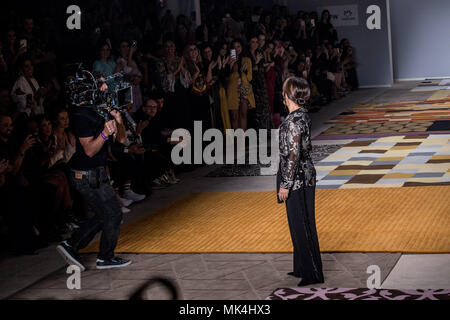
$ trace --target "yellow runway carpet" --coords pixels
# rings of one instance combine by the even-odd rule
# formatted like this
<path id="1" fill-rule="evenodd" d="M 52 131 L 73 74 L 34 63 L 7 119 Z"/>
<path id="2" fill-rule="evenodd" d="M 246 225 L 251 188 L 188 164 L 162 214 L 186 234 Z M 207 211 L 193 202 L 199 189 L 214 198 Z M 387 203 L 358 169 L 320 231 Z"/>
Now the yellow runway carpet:
<path id="1" fill-rule="evenodd" d="M 277 204 L 275 192 L 213 192 L 209 193 L 192 193 L 122 228 L 116 252 L 139 253 L 187 253 L 228 252 L 292 252 L 292 248 L 284 204 Z M 450 186 L 429 186 L 425 187 L 316 190 L 316 218 L 321 252 L 401 252 L 424 253 L 450 253 Z M 93 252 L 98 250 L 98 243 L 93 243 L 83 252 Z"/>

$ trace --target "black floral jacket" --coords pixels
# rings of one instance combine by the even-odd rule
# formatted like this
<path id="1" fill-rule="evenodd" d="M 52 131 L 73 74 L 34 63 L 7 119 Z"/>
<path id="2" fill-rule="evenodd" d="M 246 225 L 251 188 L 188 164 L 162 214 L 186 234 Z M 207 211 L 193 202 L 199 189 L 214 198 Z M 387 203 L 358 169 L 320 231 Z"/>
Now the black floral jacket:
<path id="1" fill-rule="evenodd" d="M 316 182 L 316 172 L 311 155 L 312 148 L 311 141 L 311 121 L 305 109 L 301 108 L 290 113 L 282 123 L 279 130 L 279 144 L 280 160 L 277 178 L 277 191 L 279 187 L 287 189 L 296 190 L 305 186 L 315 186 Z"/>

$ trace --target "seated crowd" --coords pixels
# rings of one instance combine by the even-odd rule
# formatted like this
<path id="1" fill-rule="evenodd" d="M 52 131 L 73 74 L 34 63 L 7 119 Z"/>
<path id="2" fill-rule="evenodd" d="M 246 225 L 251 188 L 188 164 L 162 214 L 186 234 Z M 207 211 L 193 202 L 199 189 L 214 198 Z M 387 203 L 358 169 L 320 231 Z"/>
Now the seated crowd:
<path id="1" fill-rule="evenodd" d="M 194 121 L 202 121 L 203 129 L 216 128 L 222 130 L 243 128 L 269 129 L 278 127 L 286 114 L 281 93 L 283 80 L 292 75 L 306 79 L 312 90 L 308 108 L 314 112 L 358 87 L 354 51 L 347 38 L 339 41 L 327 10 L 321 13 L 300 11 L 290 16 L 285 7 L 275 6 L 267 12 L 260 8 L 233 8 L 227 11 L 215 9 L 207 13 L 199 26 L 183 14 L 175 18 L 168 9 L 159 19 L 148 19 L 159 15 L 158 8 L 150 5 L 144 10 L 137 10 L 123 2 L 104 3 L 96 18 L 99 28 L 85 29 L 86 49 L 97 48 L 78 58 L 96 74 L 105 78 L 118 72 L 124 72 L 130 80 L 133 90 L 133 103 L 126 108 L 137 124 L 135 131 L 128 127 L 126 143 L 112 143 L 109 152 L 107 171 L 125 213 L 132 202 L 141 201 L 155 189 L 166 188 L 179 182 L 174 173 L 193 167 L 174 166 L 169 155 L 176 142 L 170 139 L 173 129 L 184 128 L 192 132 Z M 0 49 L 0 193 L 1 203 L 0 234 L 6 244 L 4 248 L 20 254 L 33 253 L 36 249 L 62 239 L 91 214 L 80 196 L 75 192 L 68 179 L 71 158 L 75 152 L 76 142 L 70 123 L 72 108 L 66 98 L 62 68 L 66 64 L 65 55 L 47 44 L 50 37 L 32 16 L 21 16 L 18 23 L 3 28 Z M 114 80 L 108 80 L 108 87 L 114 88 Z"/>

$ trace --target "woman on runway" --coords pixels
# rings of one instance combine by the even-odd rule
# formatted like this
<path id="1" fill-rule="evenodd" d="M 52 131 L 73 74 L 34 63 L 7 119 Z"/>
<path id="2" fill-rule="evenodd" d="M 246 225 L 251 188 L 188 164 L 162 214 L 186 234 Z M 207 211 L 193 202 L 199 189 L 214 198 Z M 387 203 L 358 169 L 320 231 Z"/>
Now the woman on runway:
<path id="1" fill-rule="evenodd" d="M 310 89 L 306 80 L 296 77 L 289 77 L 283 84 L 282 92 L 285 105 L 288 109 L 289 114 L 280 126 L 279 137 L 280 162 L 277 177 L 278 200 L 286 202 L 287 217 L 294 249 L 294 256 L 293 271 L 288 274 L 301 279 L 299 286 L 324 282 L 320 252 L 315 221 L 315 195 L 316 173 L 311 156 L 311 121 L 304 106 L 310 95 Z"/>

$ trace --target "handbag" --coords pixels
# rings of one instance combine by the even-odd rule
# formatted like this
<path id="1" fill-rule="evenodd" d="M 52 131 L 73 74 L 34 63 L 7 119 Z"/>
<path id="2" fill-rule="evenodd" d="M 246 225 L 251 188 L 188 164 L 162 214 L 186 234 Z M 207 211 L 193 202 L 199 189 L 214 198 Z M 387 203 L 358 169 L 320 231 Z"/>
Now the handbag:
<path id="1" fill-rule="evenodd" d="M 251 89 L 252 89 L 250 84 L 246 84 L 241 82 L 240 87 L 240 93 L 241 97 L 248 97 L 250 95 Z"/>

